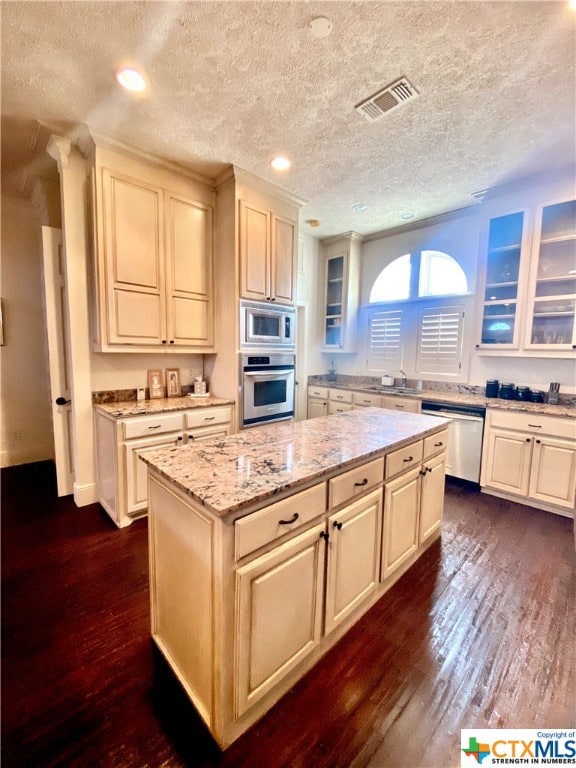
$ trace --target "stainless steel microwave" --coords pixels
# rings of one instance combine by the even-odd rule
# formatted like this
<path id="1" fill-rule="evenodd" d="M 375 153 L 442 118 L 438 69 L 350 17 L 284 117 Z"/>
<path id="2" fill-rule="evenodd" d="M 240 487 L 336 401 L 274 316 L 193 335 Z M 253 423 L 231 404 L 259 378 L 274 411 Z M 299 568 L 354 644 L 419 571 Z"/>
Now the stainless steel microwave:
<path id="1" fill-rule="evenodd" d="M 295 349 L 295 335 L 296 311 L 294 307 L 284 306 L 272 306 L 268 303 L 240 300 L 240 349 L 256 349 L 260 348 L 281 349 L 288 351 Z"/>

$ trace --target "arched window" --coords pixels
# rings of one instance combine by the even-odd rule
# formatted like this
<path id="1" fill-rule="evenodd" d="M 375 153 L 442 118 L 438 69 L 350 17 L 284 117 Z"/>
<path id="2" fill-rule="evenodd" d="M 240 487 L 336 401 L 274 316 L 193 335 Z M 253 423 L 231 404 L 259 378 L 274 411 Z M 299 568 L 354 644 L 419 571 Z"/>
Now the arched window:
<path id="1" fill-rule="evenodd" d="M 375 280 L 370 293 L 369 302 L 373 303 L 404 300 L 411 298 L 467 294 L 468 290 L 467 278 L 460 264 L 452 257 L 444 252 L 432 250 L 424 250 L 415 254 L 406 254 L 397 258 L 384 268 Z"/>

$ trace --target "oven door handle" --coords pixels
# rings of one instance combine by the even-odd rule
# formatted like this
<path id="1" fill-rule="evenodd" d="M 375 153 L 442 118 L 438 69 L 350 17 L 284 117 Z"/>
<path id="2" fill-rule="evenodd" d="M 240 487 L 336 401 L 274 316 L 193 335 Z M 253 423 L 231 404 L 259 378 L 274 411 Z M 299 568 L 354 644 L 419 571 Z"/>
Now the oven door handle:
<path id="1" fill-rule="evenodd" d="M 290 369 L 286 369 L 285 371 L 269 372 L 255 372 L 245 371 L 243 376 L 255 377 L 278 378 L 285 378 L 287 374 L 294 372 Z"/>

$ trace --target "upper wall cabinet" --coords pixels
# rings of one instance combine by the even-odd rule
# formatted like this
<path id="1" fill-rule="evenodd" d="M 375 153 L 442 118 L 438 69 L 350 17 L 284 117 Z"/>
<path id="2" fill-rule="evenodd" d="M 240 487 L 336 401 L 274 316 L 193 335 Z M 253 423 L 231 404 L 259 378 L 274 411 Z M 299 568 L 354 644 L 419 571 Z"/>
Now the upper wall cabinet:
<path id="1" fill-rule="evenodd" d="M 360 254 L 360 239 L 354 232 L 347 235 L 323 241 L 325 258 L 322 306 L 323 352 L 355 352 L 357 345 L 357 320 L 359 300 Z"/>
<path id="2" fill-rule="evenodd" d="M 242 298 L 286 304 L 295 304 L 296 271 L 296 222 L 242 198 L 240 202 L 240 293 Z"/>
<path id="3" fill-rule="evenodd" d="M 97 304 L 97 330 L 95 348 L 99 351 L 157 352 L 161 349 L 177 352 L 205 352 L 214 350 L 213 288 L 213 203 L 210 190 L 194 180 L 125 157 L 115 152 L 96 149 L 94 179 L 95 264 Z"/>
<path id="4" fill-rule="evenodd" d="M 489 219 L 484 237 L 481 286 L 483 294 L 477 348 L 485 354 L 520 354 L 530 356 L 572 356 L 576 341 L 575 313 L 576 301 L 576 200 L 562 200 L 550 204 L 509 213 Z"/>

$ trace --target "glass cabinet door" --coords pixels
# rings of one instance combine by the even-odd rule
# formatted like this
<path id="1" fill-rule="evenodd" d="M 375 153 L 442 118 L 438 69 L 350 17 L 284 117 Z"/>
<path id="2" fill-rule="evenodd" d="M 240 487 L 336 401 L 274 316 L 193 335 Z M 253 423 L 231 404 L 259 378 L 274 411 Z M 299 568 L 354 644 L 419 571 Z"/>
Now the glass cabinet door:
<path id="1" fill-rule="evenodd" d="M 326 285 L 324 343 L 324 347 L 341 347 L 343 342 L 342 334 L 343 330 L 343 321 L 344 277 L 345 257 L 342 255 L 326 259 Z"/>
<path id="2" fill-rule="evenodd" d="M 526 340 L 526 347 L 545 348 L 549 350 L 571 349 L 576 342 L 575 332 L 576 284 L 576 201 L 571 200 L 541 207 L 541 217 L 537 224 L 534 260 L 535 274 L 533 273 L 531 285 L 531 303 L 528 315 L 528 336 Z"/>
<path id="3" fill-rule="evenodd" d="M 518 346 L 518 330 L 517 323 L 518 315 L 519 281 L 524 222 L 524 212 L 518 212 L 490 220 L 486 268 L 486 274 L 481 337 L 481 346 L 495 345 Z"/>

